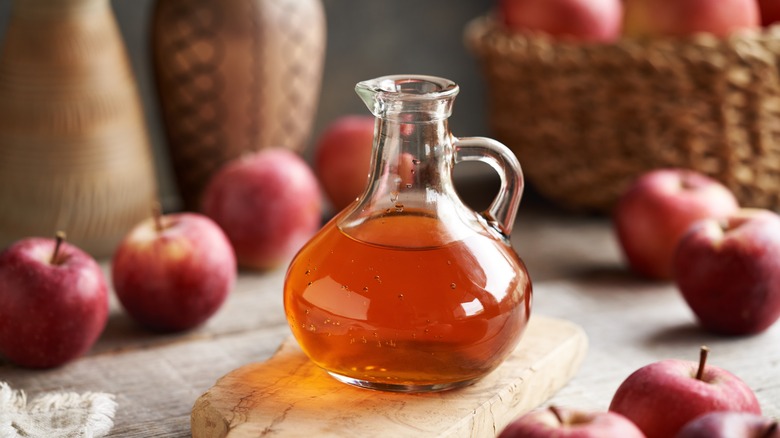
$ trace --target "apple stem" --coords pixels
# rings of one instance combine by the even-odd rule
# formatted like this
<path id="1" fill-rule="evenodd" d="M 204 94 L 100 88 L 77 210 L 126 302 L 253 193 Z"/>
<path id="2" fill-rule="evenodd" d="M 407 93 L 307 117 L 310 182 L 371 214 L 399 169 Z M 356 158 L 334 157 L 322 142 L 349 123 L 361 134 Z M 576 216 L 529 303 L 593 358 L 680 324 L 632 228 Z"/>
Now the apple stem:
<path id="1" fill-rule="evenodd" d="M 152 208 L 152 214 L 154 219 L 155 227 L 158 232 L 163 232 L 164 228 L 162 221 L 162 211 L 161 206 L 159 202 L 154 202 Z"/>
<path id="2" fill-rule="evenodd" d="M 556 418 L 559 423 L 559 424 L 563 425 L 564 421 L 561 413 L 557 406 L 551 405 L 550 404 L 549 409 L 553 414 Z"/>
<path id="3" fill-rule="evenodd" d="M 66 238 L 66 233 L 62 231 L 57 231 L 55 235 L 55 247 L 52 255 L 50 261 L 50 263 L 55 265 L 58 264 L 59 253 L 62 245 Z"/>
<path id="4" fill-rule="evenodd" d="M 706 346 L 701 346 L 700 351 L 699 364 L 696 376 L 696 380 L 702 380 L 706 364 L 707 357 L 710 349 Z"/>
<path id="5" fill-rule="evenodd" d="M 763 432 L 760 436 L 760 438 L 770 438 L 775 435 L 778 429 L 778 421 L 773 421 Z"/>

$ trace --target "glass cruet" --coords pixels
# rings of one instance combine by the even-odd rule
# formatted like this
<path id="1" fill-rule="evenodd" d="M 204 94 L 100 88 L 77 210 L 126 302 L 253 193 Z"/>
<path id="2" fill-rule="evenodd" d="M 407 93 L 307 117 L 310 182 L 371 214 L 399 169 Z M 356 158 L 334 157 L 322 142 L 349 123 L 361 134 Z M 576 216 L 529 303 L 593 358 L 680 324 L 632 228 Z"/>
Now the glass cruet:
<path id="1" fill-rule="evenodd" d="M 293 258 L 284 281 L 284 302 L 286 317 L 297 342 L 312 361 L 342 382 L 372 389 L 405 392 L 422 392 L 443 390 L 471 384 L 494 369 L 513 351 L 527 324 L 531 309 L 532 287 L 526 268 L 510 244 L 509 237 L 523 190 L 523 179 L 518 160 L 503 144 L 483 137 L 457 138 L 451 135 L 447 124 L 459 86 L 449 80 L 430 76 L 406 75 L 382 77 L 358 83 L 355 90 L 376 117 L 372 160 L 367 188 L 359 198 L 329 221 Z M 486 211 L 476 213 L 462 202 L 457 194 L 451 177 L 454 164 L 464 161 L 482 161 L 494 168 L 502 179 L 498 194 Z"/>

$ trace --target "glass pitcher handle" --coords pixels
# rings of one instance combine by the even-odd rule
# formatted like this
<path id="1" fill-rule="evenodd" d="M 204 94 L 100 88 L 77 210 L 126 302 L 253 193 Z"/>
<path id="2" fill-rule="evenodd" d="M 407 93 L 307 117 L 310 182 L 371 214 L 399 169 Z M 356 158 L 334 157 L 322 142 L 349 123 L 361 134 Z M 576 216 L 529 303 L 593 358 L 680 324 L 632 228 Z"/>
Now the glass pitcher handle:
<path id="1" fill-rule="evenodd" d="M 478 161 L 490 165 L 500 176 L 500 188 L 496 197 L 487 209 L 481 213 L 487 220 L 489 224 L 508 237 L 511 233 L 514 222 L 521 199 L 524 186 L 524 181 L 521 167 L 514 153 L 500 142 L 484 137 L 465 137 L 461 138 L 454 138 L 454 160 L 455 164 L 466 161 Z"/>

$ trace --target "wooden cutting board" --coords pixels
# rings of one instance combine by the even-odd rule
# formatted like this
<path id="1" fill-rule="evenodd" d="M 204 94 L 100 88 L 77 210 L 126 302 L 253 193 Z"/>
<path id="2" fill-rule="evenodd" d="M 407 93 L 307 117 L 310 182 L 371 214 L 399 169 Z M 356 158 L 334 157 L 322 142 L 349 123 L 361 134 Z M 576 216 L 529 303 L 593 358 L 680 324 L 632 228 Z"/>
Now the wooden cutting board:
<path id="1" fill-rule="evenodd" d="M 472 386 L 449 391 L 424 394 L 389 393 L 357 388 L 338 382 L 307 359 L 292 338 L 288 339 L 271 359 L 265 362 L 246 365 L 226 375 L 196 401 L 190 415 L 193 438 L 218 437 L 238 438 L 267 436 L 320 438 L 325 437 L 493 437 L 514 418 L 543 403 L 570 380 L 579 368 L 586 354 L 588 341 L 583 329 L 571 322 L 540 316 L 533 316 L 517 348 L 501 366 Z"/>

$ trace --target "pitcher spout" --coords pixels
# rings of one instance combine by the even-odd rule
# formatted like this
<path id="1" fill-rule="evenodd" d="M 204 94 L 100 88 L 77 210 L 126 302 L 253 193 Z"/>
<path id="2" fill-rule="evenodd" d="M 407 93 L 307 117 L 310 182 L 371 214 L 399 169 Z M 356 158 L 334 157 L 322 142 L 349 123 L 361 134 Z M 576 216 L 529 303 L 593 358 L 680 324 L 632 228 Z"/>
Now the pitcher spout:
<path id="1" fill-rule="evenodd" d="M 359 82 L 355 88 L 356 92 L 374 116 L 383 118 L 401 114 L 417 115 L 406 121 L 413 121 L 419 119 L 425 121 L 446 119 L 451 115 L 454 100 L 459 91 L 458 85 L 447 79 L 432 76 L 420 75 L 392 75 Z"/>

